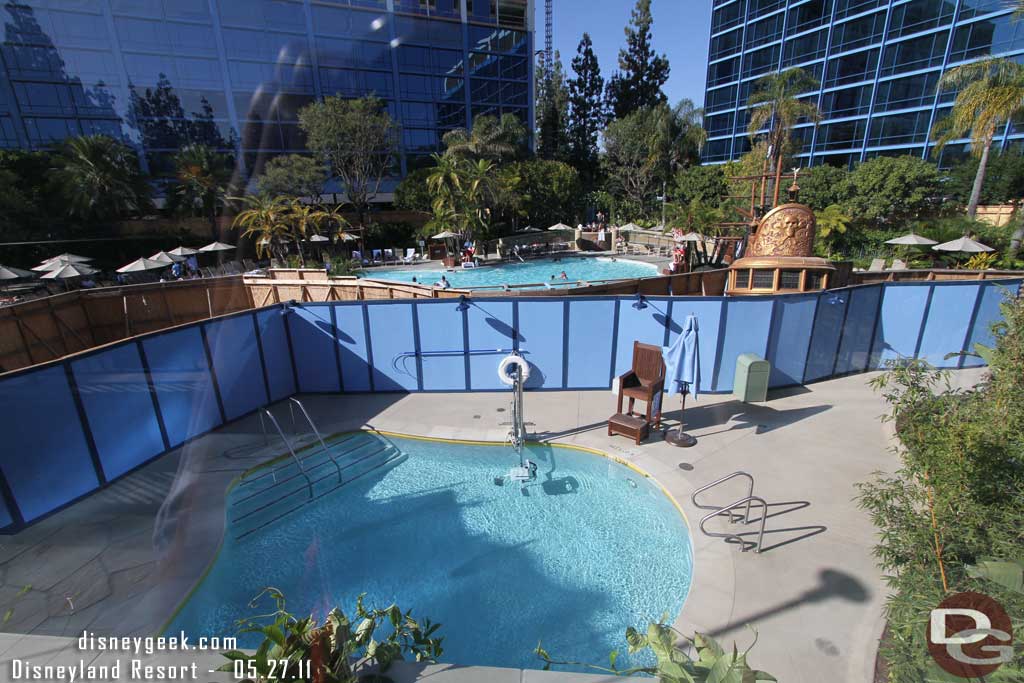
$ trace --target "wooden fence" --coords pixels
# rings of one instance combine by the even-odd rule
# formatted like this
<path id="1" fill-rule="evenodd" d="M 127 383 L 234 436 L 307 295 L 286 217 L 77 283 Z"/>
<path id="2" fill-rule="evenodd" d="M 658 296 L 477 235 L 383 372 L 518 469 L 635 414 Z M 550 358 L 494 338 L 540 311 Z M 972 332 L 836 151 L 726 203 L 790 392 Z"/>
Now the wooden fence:
<path id="1" fill-rule="evenodd" d="M 225 277 L 78 290 L 0 307 L 0 373 L 60 358 L 66 355 L 136 335 L 219 315 L 252 308 L 253 302 L 241 276 Z"/>

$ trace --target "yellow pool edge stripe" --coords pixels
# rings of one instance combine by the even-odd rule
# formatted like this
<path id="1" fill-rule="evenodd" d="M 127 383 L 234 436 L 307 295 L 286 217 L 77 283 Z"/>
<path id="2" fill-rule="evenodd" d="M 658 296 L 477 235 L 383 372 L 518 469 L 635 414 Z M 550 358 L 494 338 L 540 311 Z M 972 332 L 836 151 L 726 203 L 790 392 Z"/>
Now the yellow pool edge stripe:
<path id="1" fill-rule="evenodd" d="M 245 476 L 265 468 L 287 457 L 288 454 L 275 456 L 236 475 L 228 484 L 224 493 L 224 526 L 216 549 L 212 557 L 192 587 L 179 603 L 172 613 L 156 632 L 157 637 L 163 633 L 177 617 L 201 586 L 212 570 L 223 548 L 228 529 L 227 512 L 227 502 L 229 494 Z M 602 457 L 624 466 L 640 476 L 652 481 L 678 512 L 686 525 L 692 548 L 692 530 L 688 516 L 675 498 L 657 478 L 633 463 L 595 448 L 573 444 L 527 440 L 526 444 L 564 448 Z M 447 438 L 415 435 L 370 428 L 364 429 L 346 430 L 332 433 L 324 437 L 325 441 L 349 434 L 364 433 L 378 434 L 389 437 L 438 443 L 447 443 L 493 447 L 509 446 L 504 442 Z M 298 449 L 297 453 L 312 447 L 315 442 Z"/>

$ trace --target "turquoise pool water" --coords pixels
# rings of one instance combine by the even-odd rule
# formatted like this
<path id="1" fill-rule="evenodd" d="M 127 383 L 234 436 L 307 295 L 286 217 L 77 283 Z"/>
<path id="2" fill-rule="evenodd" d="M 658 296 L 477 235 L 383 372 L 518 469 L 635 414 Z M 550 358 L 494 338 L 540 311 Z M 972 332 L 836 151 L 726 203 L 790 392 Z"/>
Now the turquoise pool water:
<path id="1" fill-rule="evenodd" d="M 452 273 L 441 270 L 383 268 L 366 270 L 361 277 L 409 282 L 416 278 L 417 282 L 429 285 L 439 281 L 443 274 L 454 287 L 469 288 L 509 284 L 536 284 L 549 283 L 555 286 L 574 286 L 576 282 L 616 279 L 624 279 L 655 276 L 659 273 L 656 266 L 636 261 L 606 257 L 566 257 L 556 261 L 550 258 L 467 269 L 457 268 Z M 566 281 L 560 278 L 562 271 L 567 275 Z"/>
<path id="2" fill-rule="evenodd" d="M 367 592 L 366 604 L 383 607 L 392 602 L 441 624 L 445 651 L 442 661 L 470 665 L 541 668 L 532 652 L 540 639 L 554 657 L 605 664 L 609 650 L 620 648 L 620 664 L 626 662 L 624 632 L 628 625 L 642 626 L 666 612 L 673 620 L 683 606 L 691 580 L 692 558 L 688 527 L 669 499 L 652 482 L 610 459 L 566 448 L 530 445 L 528 457 L 538 463 L 538 478 L 522 492 L 518 485 L 495 486 L 494 479 L 519 462 L 510 447 L 444 443 L 395 438 L 394 443 L 409 456 L 391 469 L 378 469 L 255 534 L 236 541 L 230 532 L 212 570 L 166 630 L 199 636 L 235 634 L 237 620 L 257 613 L 246 606 L 265 585 L 283 589 L 291 612 L 321 616 L 337 605 L 351 616 L 357 595 Z M 254 647 L 259 639 L 242 636 L 239 645 Z"/>

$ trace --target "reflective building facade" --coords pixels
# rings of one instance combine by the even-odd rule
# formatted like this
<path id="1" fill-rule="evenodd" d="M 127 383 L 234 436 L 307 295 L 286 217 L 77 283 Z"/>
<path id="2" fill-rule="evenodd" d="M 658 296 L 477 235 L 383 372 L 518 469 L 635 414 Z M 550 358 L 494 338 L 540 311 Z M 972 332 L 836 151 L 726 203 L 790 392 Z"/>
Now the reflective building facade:
<path id="1" fill-rule="evenodd" d="M 236 154 L 249 175 L 274 155 L 306 151 L 297 120 L 298 110 L 316 98 L 328 95 L 355 97 L 376 93 L 402 127 L 400 173 L 426 163 L 447 129 L 470 125 L 474 115 L 511 113 L 532 122 L 532 0 L 66 0 L 25 0 L 0 6 L 4 34 L 0 75 L 0 145 L 7 148 L 45 148 L 70 135 L 104 133 L 124 139 L 139 150 L 144 168 L 156 177 L 169 173 L 172 153 L 186 142 L 202 142 Z"/>
<path id="2" fill-rule="evenodd" d="M 798 155 L 803 165 L 827 163 L 844 166 L 879 155 L 931 154 L 931 129 L 949 110 L 955 93 L 937 93 L 936 84 L 945 69 L 989 54 L 1024 59 L 1024 21 L 1015 21 L 1006 0 L 714 0 L 705 101 L 708 142 L 703 153 L 705 162 L 720 162 L 736 158 L 749 150 L 747 101 L 757 79 L 768 72 L 799 66 L 813 74 L 822 84 L 818 91 L 806 94 L 823 112 L 819 126 L 804 124 L 795 130 L 801 148 Z M 1024 138 L 1024 125 L 1010 125 L 1002 133 L 1000 145 L 1014 145 Z M 964 144 L 954 144 L 943 152 L 944 165 L 965 153 Z"/>

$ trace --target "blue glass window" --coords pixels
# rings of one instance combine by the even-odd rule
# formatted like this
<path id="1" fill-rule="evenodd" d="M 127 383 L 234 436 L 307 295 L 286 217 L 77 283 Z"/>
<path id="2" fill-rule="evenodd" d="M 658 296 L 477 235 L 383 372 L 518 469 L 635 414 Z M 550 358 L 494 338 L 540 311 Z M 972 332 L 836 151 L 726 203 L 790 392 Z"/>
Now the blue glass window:
<path id="1" fill-rule="evenodd" d="M 726 113 L 705 117 L 704 123 L 704 127 L 709 136 L 718 136 L 732 133 L 733 130 L 734 112 L 728 112 Z"/>
<path id="2" fill-rule="evenodd" d="M 712 31 L 713 33 L 725 30 L 739 25 L 743 20 L 745 4 L 745 0 L 740 0 L 722 7 L 714 8 L 712 15 Z"/>
<path id="3" fill-rule="evenodd" d="M 736 100 L 736 85 L 708 90 L 705 97 L 705 111 L 715 111 L 719 109 L 728 108 L 735 106 Z"/>
<path id="4" fill-rule="evenodd" d="M 885 6 L 889 4 L 889 0 L 836 0 L 835 16 L 837 20 L 876 8 Z"/>
<path id="5" fill-rule="evenodd" d="M 735 30 L 721 34 L 711 38 L 709 49 L 709 60 L 713 60 L 734 54 L 740 50 L 742 38 L 742 29 Z"/>
<path id="6" fill-rule="evenodd" d="M 870 106 L 873 87 L 868 85 L 825 92 L 822 97 L 821 109 L 823 117 L 835 118 L 859 115 L 868 113 Z"/>
<path id="7" fill-rule="evenodd" d="M 818 148 L 824 150 L 858 147 L 862 145 L 867 125 L 866 119 L 858 119 L 827 124 L 820 126 L 817 141 Z"/>
<path id="8" fill-rule="evenodd" d="M 903 41 L 886 46 L 880 72 L 883 76 L 942 65 L 949 36 L 949 30 L 942 31 Z"/>
<path id="9" fill-rule="evenodd" d="M 71 136 L 80 135 L 81 131 L 77 121 L 73 119 L 49 118 L 33 118 L 25 117 L 23 120 L 30 142 L 34 146 L 47 146 Z"/>
<path id="10" fill-rule="evenodd" d="M 780 38 L 783 31 L 785 13 L 779 13 L 759 21 L 749 24 L 746 30 L 746 48 L 748 49 L 771 42 Z"/>
<path id="11" fill-rule="evenodd" d="M 784 45 L 783 67 L 792 66 L 824 57 L 828 44 L 828 29 L 824 29 L 796 38 L 787 40 Z"/>
<path id="12" fill-rule="evenodd" d="M 1004 0 L 961 0 L 960 18 L 961 20 L 999 11 L 1004 11 L 1008 9 L 1008 3 Z"/>
<path id="13" fill-rule="evenodd" d="M 905 4 L 893 6 L 890 22 L 889 38 L 899 37 L 913 33 L 935 28 L 949 22 L 954 16 L 956 9 L 956 3 L 948 0 L 913 0 Z"/>
<path id="14" fill-rule="evenodd" d="M 891 145 L 926 142 L 931 113 L 929 109 L 920 111 L 873 118 L 871 122 L 868 144 L 872 146 L 879 145 Z"/>
<path id="15" fill-rule="evenodd" d="M 790 33 L 795 33 L 828 24 L 831 18 L 832 6 L 832 0 L 812 0 L 789 9 L 786 29 Z"/>
<path id="16" fill-rule="evenodd" d="M 938 71 L 901 78 L 883 81 L 879 83 L 875 107 L 876 111 L 884 111 L 921 106 L 930 106 L 934 101 L 936 94 L 936 88 L 939 78 Z"/>
<path id="17" fill-rule="evenodd" d="M 209 21 L 209 5 L 208 0 L 164 0 L 163 3 L 165 14 L 167 18 L 172 18 Z"/>
<path id="18" fill-rule="evenodd" d="M 874 78 L 879 54 L 878 48 L 870 50 L 851 54 L 829 60 L 826 69 L 826 76 L 823 86 L 828 87 L 867 80 Z"/>
<path id="19" fill-rule="evenodd" d="M 1024 25 L 1010 14 L 998 17 L 977 21 L 957 28 L 954 36 L 950 57 L 952 61 L 959 61 L 993 53 L 1013 51 L 1024 48 Z"/>
<path id="20" fill-rule="evenodd" d="M 749 8 L 748 13 L 751 18 L 759 16 L 778 9 L 786 5 L 786 0 L 749 0 Z"/>
<path id="21" fill-rule="evenodd" d="M 886 15 L 885 11 L 872 14 L 835 25 L 833 29 L 832 50 L 838 52 L 869 45 L 881 41 L 884 32 Z"/>
<path id="22" fill-rule="evenodd" d="M 728 60 L 709 64 L 708 71 L 707 85 L 711 87 L 724 84 L 738 79 L 739 73 L 739 56 Z"/>
<path id="23" fill-rule="evenodd" d="M 305 32 L 305 16 L 302 3 L 289 0 L 217 0 L 223 26 L 233 26 L 271 29 L 281 31 L 294 31 Z"/>

